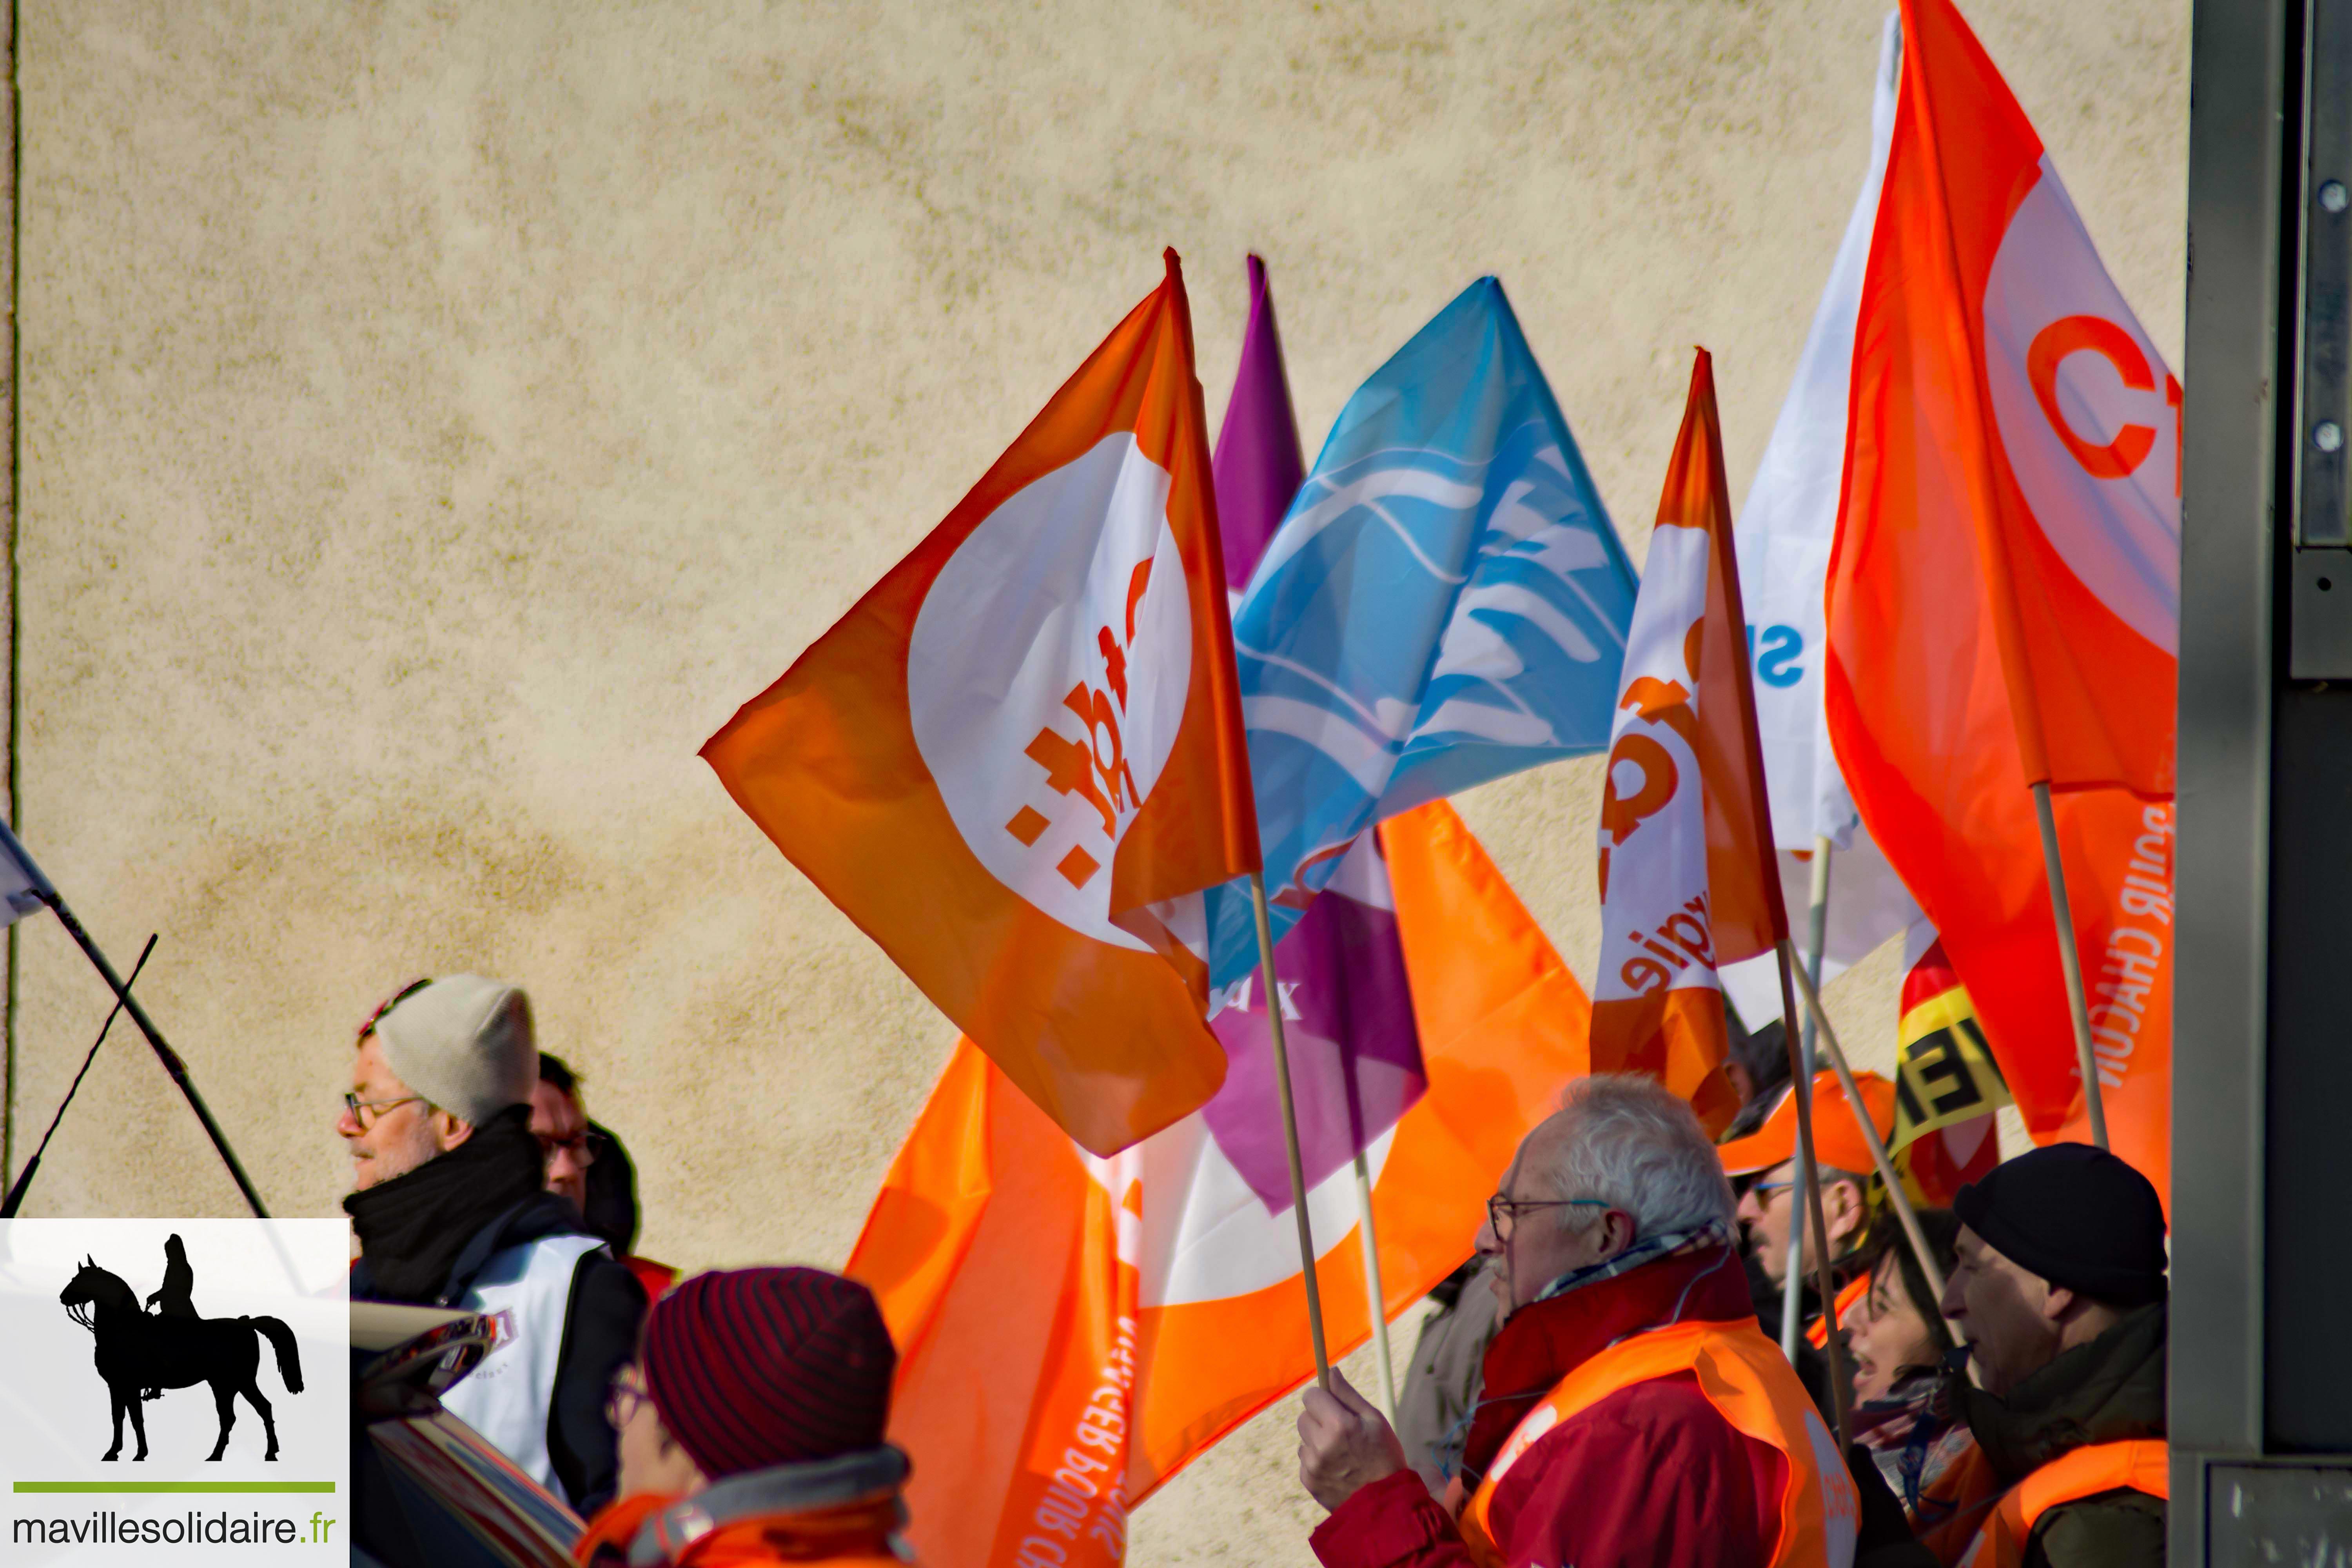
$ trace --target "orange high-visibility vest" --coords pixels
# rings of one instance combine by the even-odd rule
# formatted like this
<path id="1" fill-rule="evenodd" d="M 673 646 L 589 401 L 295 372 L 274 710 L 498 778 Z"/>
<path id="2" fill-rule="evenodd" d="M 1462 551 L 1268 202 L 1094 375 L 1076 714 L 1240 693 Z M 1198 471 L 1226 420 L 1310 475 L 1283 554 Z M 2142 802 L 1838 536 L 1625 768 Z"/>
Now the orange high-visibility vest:
<path id="1" fill-rule="evenodd" d="M 1981 1448 L 1972 1441 L 1934 1480 L 1922 1489 L 1919 1510 L 1910 1516 L 1916 1539 L 1948 1568 L 1954 1568 L 1972 1543 L 1993 1509 L 2006 1491 Z"/>
<path id="2" fill-rule="evenodd" d="M 2168 1500 L 2168 1449 L 2165 1441 L 2150 1439 L 2115 1442 L 2080 1447 L 2035 1469 L 2004 1496 L 1961 1561 L 1961 1568 L 2020 1568 L 2035 1522 L 2049 1508 L 2124 1488 Z"/>
<path id="3" fill-rule="evenodd" d="M 1790 1471 L 1771 1568 L 1851 1568 L 1859 1531 L 1859 1498 L 1835 1443 L 1785 1358 L 1751 1320 L 1744 1322 L 1689 1322 L 1640 1334 L 1596 1354 L 1569 1373 L 1514 1429 L 1462 1513 L 1458 1524 L 1474 1557 L 1489 1568 L 1501 1568 L 1507 1561 L 1493 1539 L 1490 1511 L 1497 1485 L 1528 1448 L 1562 1422 L 1629 1385 L 1688 1372 L 1707 1401 L 1735 1429 L 1780 1451 Z"/>
<path id="4" fill-rule="evenodd" d="M 1868 1291 L 1872 1277 L 1866 1271 L 1841 1289 L 1834 1299 L 1833 1312 L 1821 1316 L 1806 1330 L 1806 1337 L 1816 1349 L 1826 1349 L 1830 1323 L 1832 1319 L 1842 1326 L 1843 1315 Z"/>

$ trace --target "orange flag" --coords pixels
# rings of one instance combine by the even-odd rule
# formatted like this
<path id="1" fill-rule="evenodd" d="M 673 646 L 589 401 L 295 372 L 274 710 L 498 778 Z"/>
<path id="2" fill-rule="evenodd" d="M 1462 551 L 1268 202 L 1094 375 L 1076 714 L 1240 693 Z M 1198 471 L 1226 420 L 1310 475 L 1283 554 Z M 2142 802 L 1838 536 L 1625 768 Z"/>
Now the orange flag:
<path id="1" fill-rule="evenodd" d="M 1599 857 L 1604 935 L 1594 990 L 1593 1071 L 1647 1071 L 1690 1102 L 1703 1123 L 1717 1131 L 1737 1113 L 1739 1099 L 1720 1069 L 1728 1047 L 1717 966 L 1769 952 L 1788 930 L 1770 837 L 1710 357 L 1699 349 L 1633 615 L 1601 814 Z"/>
<path id="2" fill-rule="evenodd" d="M 772 686 L 708 742 L 701 752 L 752 820 L 1051 1118 L 1090 1151 L 1109 1154 L 1181 1118 L 1213 1096 L 1226 1060 L 1209 1028 L 1200 890 L 1256 868 L 1258 854 L 1187 299 L 1172 249 L 1164 283 L 1124 321 L 940 525 Z"/>
<path id="3" fill-rule="evenodd" d="M 2172 946 L 2172 792 L 2178 590 L 2179 389 L 2105 272 L 2032 126 L 1949 0 L 1904 0 L 1902 79 L 1855 338 L 1845 488 L 1826 591 L 1825 712 L 1839 766 L 1869 829 L 1943 939 L 2029 1130 L 2040 1141 L 2086 1136 L 2077 1062 L 2030 783 L 2050 783 L 2114 1147 L 2167 1192 Z"/>
<path id="4" fill-rule="evenodd" d="M 1312 1374 L 1296 1229 L 1288 1206 L 1269 1210 L 1223 1152 L 1205 1117 L 1193 1116 L 1110 1159 L 1091 1158 L 1064 1137 L 966 1040 L 892 1165 L 846 1268 L 876 1290 L 901 1352 L 891 1436 L 913 1456 L 911 1543 L 932 1568 L 1106 1568 L 1123 1560 L 1128 1512 L 1194 1457 Z M 1368 1148 L 1389 1316 L 1403 1310 L 1469 1255 L 1484 1207 L 1521 1139 L 1585 1070 L 1589 1009 L 1582 990 L 1450 806 L 1438 801 L 1388 821 L 1380 830 L 1426 1069 L 1428 1090 Z M 1341 1168 L 1308 1193 L 1325 1311 L 1336 1353 L 1368 1339 L 1352 1168 Z"/>

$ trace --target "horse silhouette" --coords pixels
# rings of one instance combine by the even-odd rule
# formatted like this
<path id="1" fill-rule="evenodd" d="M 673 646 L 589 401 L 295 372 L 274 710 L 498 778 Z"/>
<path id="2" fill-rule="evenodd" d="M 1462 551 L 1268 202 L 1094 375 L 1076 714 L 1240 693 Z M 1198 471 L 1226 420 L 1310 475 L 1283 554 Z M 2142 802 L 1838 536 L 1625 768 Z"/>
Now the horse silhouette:
<path id="1" fill-rule="evenodd" d="M 257 1385 L 261 1337 L 266 1335 L 276 1351 L 280 1374 L 290 1394 L 303 1391 L 298 1348 L 290 1329 L 280 1320 L 268 1316 L 210 1319 L 145 1313 L 133 1289 L 88 1258 L 58 1299 L 75 1321 L 95 1333 L 95 1366 L 110 1391 L 114 1441 L 101 1459 L 117 1460 L 123 1443 L 123 1418 L 127 1411 L 138 1441 L 134 1461 L 148 1458 L 141 1391 L 210 1384 L 220 1420 L 219 1438 L 208 1459 L 218 1461 L 225 1453 L 234 1421 L 234 1399 L 241 1393 L 265 1423 L 268 1461 L 279 1456 L 272 1408 Z"/>

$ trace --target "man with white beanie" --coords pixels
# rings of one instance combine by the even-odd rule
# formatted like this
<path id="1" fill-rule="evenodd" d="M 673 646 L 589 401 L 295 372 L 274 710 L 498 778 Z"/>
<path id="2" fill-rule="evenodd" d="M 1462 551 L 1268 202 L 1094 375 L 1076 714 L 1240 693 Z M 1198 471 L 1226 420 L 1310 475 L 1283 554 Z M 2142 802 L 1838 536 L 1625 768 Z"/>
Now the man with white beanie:
<path id="1" fill-rule="evenodd" d="M 386 1002 L 360 1028 L 352 1087 L 337 1126 L 353 1162 L 356 1190 L 345 1200 L 362 1253 L 351 1282 L 353 1298 L 455 1307 L 488 1316 L 499 1336 L 480 1364 L 443 1396 L 443 1405 L 583 1515 L 610 1500 L 616 1476 L 615 1436 L 604 1413 L 611 1376 L 632 1357 L 646 1302 L 644 1290 L 565 1198 L 544 1190 L 542 1150 L 528 1128 L 539 1064 L 528 997 L 516 986 L 462 973 L 413 984 Z"/>

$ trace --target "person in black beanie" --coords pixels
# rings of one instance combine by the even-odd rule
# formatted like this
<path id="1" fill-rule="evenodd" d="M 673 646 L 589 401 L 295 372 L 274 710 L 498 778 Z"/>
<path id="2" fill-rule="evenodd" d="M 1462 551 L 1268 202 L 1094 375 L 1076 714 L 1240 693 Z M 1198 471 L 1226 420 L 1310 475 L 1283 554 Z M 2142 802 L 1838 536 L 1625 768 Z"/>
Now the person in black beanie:
<path id="1" fill-rule="evenodd" d="M 2112 1153 L 2082 1144 L 2057 1144 L 2034 1150 L 2003 1164 L 1958 1193 L 1953 1208 L 1963 1226 L 1940 1310 L 1963 1333 L 1980 1386 L 1954 1372 L 1946 1390 L 2005 1491 L 1990 1508 L 1968 1561 L 1978 1568 L 2139 1568 L 2165 1562 L 2165 1402 L 2167 1342 L 2165 1219 L 2158 1194 L 2146 1177 Z"/>

